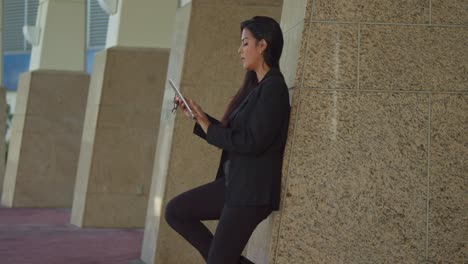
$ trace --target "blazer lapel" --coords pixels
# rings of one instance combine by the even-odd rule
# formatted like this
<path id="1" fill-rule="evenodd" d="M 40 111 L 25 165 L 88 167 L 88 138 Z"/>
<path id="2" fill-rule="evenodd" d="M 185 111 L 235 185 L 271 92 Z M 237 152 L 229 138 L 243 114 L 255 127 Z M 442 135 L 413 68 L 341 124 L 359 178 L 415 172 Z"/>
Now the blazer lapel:
<path id="1" fill-rule="evenodd" d="M 235 118 L 238 113 L 247 103 L 254 93 L 258 92 L 259 87 L 267 78 L 271 76 L 276 75 L 279 73 L 279 70 L 273 68 L 269 70 L 265 76 L 261 81 L 261 82 L 257 84 L 257 87 L 252 90 L 249 94 L 237 108 L 230 114 L 229 118 L 229 122 L 230 122 Z"/>
<path id="2" fill-rule="evenodd" d="M 249 93 L 249 94 L 235 110 L 230 114 L 229 121 L 231 121 L 235 118 L 238 113 L 247 103 L 252 95 L 252 94 L 256 92 L 257 88 L 256 88 Z"/>

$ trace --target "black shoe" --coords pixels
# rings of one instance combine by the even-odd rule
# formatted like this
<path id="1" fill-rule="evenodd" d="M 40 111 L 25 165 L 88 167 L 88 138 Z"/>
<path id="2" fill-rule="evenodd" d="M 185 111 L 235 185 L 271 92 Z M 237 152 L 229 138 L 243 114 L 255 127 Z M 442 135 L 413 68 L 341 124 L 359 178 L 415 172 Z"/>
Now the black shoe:
<path id="1" fill-rule="evenodd" d="M 243 256 L 240 257 L 240 262 L 238 263 L 243 264 L 256 264 L 252 262 Z"/>

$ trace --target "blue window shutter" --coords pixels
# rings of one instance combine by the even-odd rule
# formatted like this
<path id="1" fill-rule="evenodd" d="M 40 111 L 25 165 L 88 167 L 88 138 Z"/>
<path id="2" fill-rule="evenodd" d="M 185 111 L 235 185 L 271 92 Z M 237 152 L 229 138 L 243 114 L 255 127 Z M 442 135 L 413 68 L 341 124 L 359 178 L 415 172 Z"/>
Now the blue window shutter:
<path id="1" fill-rule="evenodd" d="M 5 53 L 23 52 L 30 50 L 31 46 L 25 40 L 22 33 L 22 27 L 25 25 L 35 25 L 36 19 L 39 0 L 3 0 L 3 49 Z"/>
<path id="2" fill-rule="evenodd" d="M 109 18 L 107 14 L 103 11 L 96 0 L 88 0 L 88 13 L 87 18 L 88 16 L 87 27 L 88 27 L 87 34 L 87 43 L 88 49 L 103 48 L 105 45 L 107 33 L 108 22 Z"/>

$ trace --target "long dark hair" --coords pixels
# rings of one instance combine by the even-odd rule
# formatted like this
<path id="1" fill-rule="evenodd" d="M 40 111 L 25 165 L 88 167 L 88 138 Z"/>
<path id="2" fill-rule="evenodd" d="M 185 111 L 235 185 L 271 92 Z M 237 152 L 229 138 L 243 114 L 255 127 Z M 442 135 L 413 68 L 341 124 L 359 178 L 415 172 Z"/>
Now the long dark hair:
<path id="1" fill-rule="evenodd" d="M 267 48 L 264 50 L 263 55 L 265 62 L 270 69 L 279 69 L 279 61 L 282 53 L 283 45 L 283 35 L 280 26 L 273 18 L 262 16 L 256 16 L 251 19 L 242 22 L 240 26 L 241 34 L 244 29 L 248 29 L 253 35 L 257 42 L 263 39 L 267 44 Z M 255 71 L 248 70 L 245 75 L 243 83 L 228 105 L 221 122 L 223 126 L 227 126 L 230 115 L 245 98 L 258 84 L 258 80 Z"/>

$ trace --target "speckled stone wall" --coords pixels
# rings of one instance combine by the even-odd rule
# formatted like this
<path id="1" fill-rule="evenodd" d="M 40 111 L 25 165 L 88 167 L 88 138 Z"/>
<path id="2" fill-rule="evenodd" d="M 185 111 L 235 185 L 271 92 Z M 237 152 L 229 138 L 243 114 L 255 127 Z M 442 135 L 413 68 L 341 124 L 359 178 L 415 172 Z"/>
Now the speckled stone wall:
<path id="1" fill-rule="evenodd" d="M 466 1 L 418 0 L 405 1 L 387 0 L 304 0 L 302 8 L 306 12 L 295 25 L 301 25 L 303 31 L 290 41 L 299 55 L 283 71 L 294 71 L 292 113 L 284 166 L 282 210 L 267 220 L 257 237 L 266 241 L 269 252 L 267 259 L 257 256 L 258 263 L 466 263 L 468 259 L 466 240 L 468 233 L 466 202 L 468 171 L 468 10 Z M 285 5 L 292 4 L 291 0 L 284 2 L 282 21 L 283 27 L 293 17 L 297 17 L 292 9 L 288 12 Z M 255 249 L 265 250 L 256 242 L 248 255 L 256 257 Z"/>

